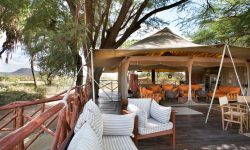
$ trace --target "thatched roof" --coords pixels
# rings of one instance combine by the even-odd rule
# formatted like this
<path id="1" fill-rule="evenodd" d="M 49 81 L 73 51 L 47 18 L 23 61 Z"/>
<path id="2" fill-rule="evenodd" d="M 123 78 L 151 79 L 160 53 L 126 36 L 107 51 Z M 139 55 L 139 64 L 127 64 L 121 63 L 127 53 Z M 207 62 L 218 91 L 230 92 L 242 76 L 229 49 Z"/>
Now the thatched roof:
<path id="1" fill-rule="evenodd" d="M 164 28 L 164 29 L 152 35 L 137 42 L 130 46 L 128 49 L 155 49 L 164 48 L 162 49 L 169 48 L 177 48 L 190 47 L 194 47 L 201 46 L 201 45 L 193 43 L 175 34 L 168 28 Z"/>

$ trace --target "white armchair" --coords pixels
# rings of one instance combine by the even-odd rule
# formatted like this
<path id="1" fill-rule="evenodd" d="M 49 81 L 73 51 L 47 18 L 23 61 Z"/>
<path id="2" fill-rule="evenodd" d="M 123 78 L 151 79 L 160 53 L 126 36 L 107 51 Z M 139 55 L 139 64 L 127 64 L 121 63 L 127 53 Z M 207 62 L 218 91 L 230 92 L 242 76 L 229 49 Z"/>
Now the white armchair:
<path id="1" fill-rule="evenodd" d="M 134 141 L 136 145 L 138 144 L 138 140 L 143 139 L 160 136 L 167 135 L 172 135 L 172 143 L 174 147 L 175 145 L 175 111 L 171 110 L 171 107 L 165 107 L 160 105 L 155 101 L 149 98 L 129 98 L 127 103 L 127 108 L 125 108 L 126 106 L 122 105 L 122 113 L 136 113 L 135 125 L 134 130 Z M 126 105 L 126 101 L 121 103 Z"/>

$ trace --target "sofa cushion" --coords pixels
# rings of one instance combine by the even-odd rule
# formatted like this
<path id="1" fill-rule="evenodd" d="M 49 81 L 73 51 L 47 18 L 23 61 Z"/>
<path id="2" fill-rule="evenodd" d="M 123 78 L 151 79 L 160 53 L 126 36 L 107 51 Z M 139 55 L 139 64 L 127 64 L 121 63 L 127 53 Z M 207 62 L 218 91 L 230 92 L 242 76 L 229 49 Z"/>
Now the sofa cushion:
<path id="1" fill-rule="evenodd" d="M 96 134 L 91 127 L 88 122 L 85 122 L 82 126 L 74 136 L 70 142 L 68 148 L 66 149 L 71 150 L 100 150 L 102 149 L 100 144 L 99 144 L 97 135 Z"/>
<path id="2" fill-rule="evenodd" d="M 129 136 L 133 136 L 134 122 L 135 114 L 133 113 L 131 114 L 122 115 L 108 114 L 103 114 L 103 135 L 118 135 Z"/>
<path id="3" fill-rule="evenodd" d="M 158 121 L 162 123 L 168 123 L 170 119 L 171 111 L 171 107 L 165 107 L 160 105 L 155 101 L 153 100 L 151 104 L 150 111 L 150 116 Z"/>
<path id="4" fill-rule="evenodd" d="M 78 131 L 85 122 L 88 122 L 95 132 L 96 133 L 99 140 L 101 146 L 102 135 L 103 133 L 103 122 L 102 115 L 99 108 L 98 107 L 92 100 L 89 100 L 85 105 L 81 114 L 79 117 L 74 130 L 76 134 Z"/>
<path id="5" fill-rule="evenodd" d="M 148 89 L 153 91 L 153 93 L 157 93 L 161 92 L 162 89 L 161 89 L 160 85 L 151 85 L 148 87 L 150 88 Z"/>
<path id="6" fill-rule="evenodd" d="M 151 117 L 150 116 L 150 112 L 151 98 L 128 98 L 128 102 L 129 104 L 133 104 L 140 108 L 141 109 L 143 109 L 147 114 L 147 118 Z"/>
<path id="7" fill-rule="evenodd" d="M 141 127 L 145 127 L 147 120 L 147 113 L 142 109 L 141 109 L 135 105 L 133 104 L 128 104 L 127 109 L 128 111 L 137 115 L 138 117 L 138 125 Z"/>
<path id="8" fill-rule="evenodd" d="M 164 84 L 166 85 L 162 85 L 162 87 L 164 91 L 169 90 L 171 90 L 175 87 L 173 85 L 169 84 Z"/>
<path id="9" fill-rule="evenodd" d="M 172 122 L 164 123 L 166 124 L 161 123 L 156 120 L 152 118 L 149 118 L 147 123 L 145 127 L 139 127 L 138 130 L 139 134 L 142 135 L 153 133 L 159 132 L 162 131 L 169 130 L 173 128 L 173 124 Z"/>
<path id="10" fill-rule="evenodd" d="M 180 91 L 184 91 L 187 92 L 189 88 L 189 85 L 183 84 L 181 85 L 179 85 L 178 88 Z"/>
<path id="11" fill-rule="evenodd" d="M 137 150 L 136 146 L 135 145 L 130 137 L 131 136 L 103 136 L 103 144 L 104 150 Z"/>

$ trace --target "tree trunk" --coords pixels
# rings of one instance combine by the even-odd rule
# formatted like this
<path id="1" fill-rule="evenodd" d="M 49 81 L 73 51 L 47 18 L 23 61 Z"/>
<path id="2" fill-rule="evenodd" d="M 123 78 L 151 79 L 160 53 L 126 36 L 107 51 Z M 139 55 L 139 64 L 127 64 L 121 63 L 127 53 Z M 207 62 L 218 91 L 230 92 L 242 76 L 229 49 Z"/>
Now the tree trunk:
<path id="1" fill-rule="evenodd" d="M 81 68 L 82 66 L 82 57 L 78 54 L 80 53 L 76 53 L 76 60 L 77 72 L 75 73 L 79 73 L 77 75 L 76 86 L 81 86 L 83 83 L 83 69 Z"/>
<path id="2" fill-rule="evenodd" d="M 99 96 L 99 85 L 98 85 L 100 82 L 100 78 L 102 74 L 103 70 L 103 68 L 101 67 L 96 67 L 94 71 L 94 80 L 96 81 L 95 84 L 95 97 L 98 98 Z"/>
<path id="3" fill-rule="evenodd" d="M 30 60 L 31 65 L 32 77 L 33 77 L 34 85 L 35 89 L 37 89 L 37 83 L 34 71 L 34 63 L 35 57 L 32 53 L 31 55 L 31 62 Z"/>

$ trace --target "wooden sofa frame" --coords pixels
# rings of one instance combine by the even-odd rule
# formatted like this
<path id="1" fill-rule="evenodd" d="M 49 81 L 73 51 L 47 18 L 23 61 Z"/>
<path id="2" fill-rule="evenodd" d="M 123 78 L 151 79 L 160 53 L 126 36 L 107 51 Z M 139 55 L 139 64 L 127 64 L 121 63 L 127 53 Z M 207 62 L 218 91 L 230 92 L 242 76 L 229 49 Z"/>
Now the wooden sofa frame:
<path id="1" fill-rule="evenodd" d="M 173 128 L 169 130 L 162 131 L 149 134 L 141 135 L 138 133 L 138 116 L 135 117 L 134 131 L 133 132 L 134 136 L 133 140 L 136 146 L 138 146 L 138 140 L 145 139 L 149 138 L 162 136 L 167 135 L 172 135 L 172 146 L 175 147 L 176 143 L 176 125 L 175 127 L 176 121 L 176 111 L 174 110 L 172 110 L 170 120 L 173 124 Z M 121 114 L 128 114 L 129 112 L 127 110 L 128 101 L 126 100 L 121 100 Z"/>

